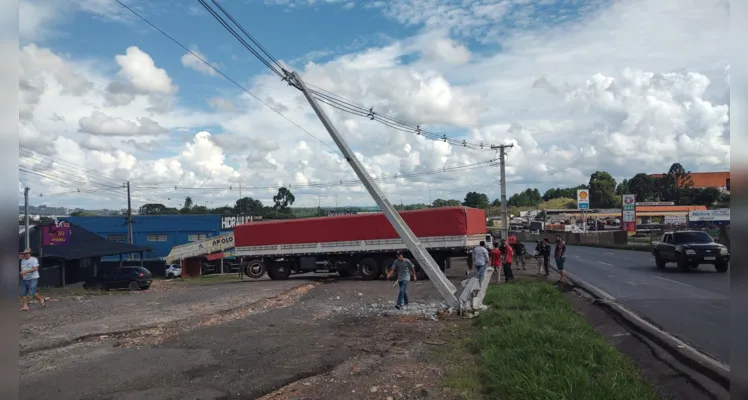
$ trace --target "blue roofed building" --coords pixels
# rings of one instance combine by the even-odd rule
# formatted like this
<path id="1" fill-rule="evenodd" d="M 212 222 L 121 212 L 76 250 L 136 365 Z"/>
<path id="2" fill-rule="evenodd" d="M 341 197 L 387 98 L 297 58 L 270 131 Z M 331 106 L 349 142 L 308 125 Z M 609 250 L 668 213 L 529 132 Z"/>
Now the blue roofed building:
<path id="1" fill-rule="evenodd" d="M 221 215 L 133 215 L 133 244 L 140 246 L 148 246 L 153 250 L 149 253 L 144 255 L 144 260 L 154 260 L 166 258 L 172 247 L 203 239 L 220 235 L 222 231 Z M 77 225 L 100 236 L 110 240 L 129 243 L 128 230 L 125 216 L 79 216 L 77 217 L 65 217 L 61 219 Z M 115 257 L 108 257 L 103 260 L 115 260 Z M 134 255 L 136 260 L 138 255 Z"/>

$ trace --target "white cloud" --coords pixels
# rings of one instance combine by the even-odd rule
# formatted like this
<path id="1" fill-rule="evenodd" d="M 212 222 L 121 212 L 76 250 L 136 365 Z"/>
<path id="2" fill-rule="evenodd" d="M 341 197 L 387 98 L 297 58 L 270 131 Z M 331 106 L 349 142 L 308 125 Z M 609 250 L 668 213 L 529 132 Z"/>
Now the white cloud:
<path id="1" fill-rule="evenodd" d="M 184 54 L 181 58 L 181 62 L 184 67 L 192 69 L 201 73 L 206 74 L 212 76 L 216 76 L 217 74 L 214 68 L 212 68 L 208 65 L 206 65 L 204 61 L 208 62 L 207 57 L 201 53 L 196 49 L 193 49 L 191 53 L 189 52 Z M 211 64 L 217 67 L 219 66 L 216 64 Z"/>
<path id="2" fill-rule="evenodd" d="M 152 136 L 162 134 L 168 131 L 153 120 L 147 117 L 139 118 L 137 122 L 115 117 L 109 116 L 99 111 L 94 111 L 90 116 L 82 118 L 79 120 L 80 132 L 88 133 L 94 135 L 123 136 Z"/>

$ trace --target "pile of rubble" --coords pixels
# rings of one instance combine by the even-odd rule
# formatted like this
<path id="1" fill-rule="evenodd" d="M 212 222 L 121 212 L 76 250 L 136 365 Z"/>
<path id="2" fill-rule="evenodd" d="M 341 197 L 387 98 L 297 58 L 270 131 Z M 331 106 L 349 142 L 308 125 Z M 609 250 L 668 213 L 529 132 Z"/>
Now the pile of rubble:
<path id="1" fill-rule="evenodd" d="M 408 316 L 421 317 L 427 319 L 437 320 L 440 316 L 455 312 L 446 303 L 428 303 L 412 302 L 402 309 L 396 309 L 394 300 L 384 302 L 374 303 L 363 305 L 339 306 L 332 307 L 334 312 L 351 315 L 359 317 L 384 316 Z"/>

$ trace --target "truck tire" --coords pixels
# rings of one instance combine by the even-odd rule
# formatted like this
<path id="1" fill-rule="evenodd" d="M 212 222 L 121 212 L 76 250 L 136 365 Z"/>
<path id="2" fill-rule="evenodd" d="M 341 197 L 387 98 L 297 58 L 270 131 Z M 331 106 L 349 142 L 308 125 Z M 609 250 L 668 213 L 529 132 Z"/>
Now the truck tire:
<path id="1" fill-rule="evenodd" d="M 723 262 L 715 264 L 715 268 L 717 272 L 723 273 L 728 271 L 729 267 L 729 263 Z"/>
<path id="2" fill-rule="evenodd" d="M 395 260 L 394 258 L 385 258 L 381 266 L 380 274 L 387 274 L 391 268 Z M 390 280 L 394 280 L 398 278 L 396 277 L 394 273 L 390 278 Z"/>
<path id="3" fill-rule="evenodd" d="M 659 255 L 655 255 L 655 261 L 657 269 L 663 269 L 666 267 L 666 263 L 665 262 Z"/>
<path id="4" fill-rule="evenodd" d="M 373 280 L 378 278 L 381 274 L 381 270 L 380 265 L 375 259 L 371 258 L 364 258 L 358 263 L 360 268 L 361 276 L 365 280 Z"/>
<path id="5" fill-rule="evenodd" d="M 272 263 L 269 267 L 267 271 L 270 278 L 274 280 L 284 280 L 288 279 L 291 274 L 291 269 L 289 265 L 285 263 Z"/>
<path id="6" fill-rule="evenodd" d="M 254 279 L 258 279 L 265 275 L 267 268 L 262 260 L 256 259 L 247 262 L 242 264 L 242 272 L 250 278 Z"/>

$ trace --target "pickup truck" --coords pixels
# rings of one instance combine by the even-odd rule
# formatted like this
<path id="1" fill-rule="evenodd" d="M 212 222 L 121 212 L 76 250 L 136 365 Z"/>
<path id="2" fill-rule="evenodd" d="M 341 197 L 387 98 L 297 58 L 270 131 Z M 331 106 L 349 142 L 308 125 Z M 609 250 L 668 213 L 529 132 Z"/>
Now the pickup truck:
<path id="1" fill-rule="evenodd" d="M 655 258 L 655 262 L 658 269 L 664 269 L 667 263 L 676 263 L 679 268 L 684 271 L 697 268 L 700 264 L 706 264 L 713 265 L 718 272 L 726 272 L 729 266 L 730 256 L 729 251 L 727 247 L 715 242 L 711 236 L 705 232 L 697 231 L 678 231 L 674 232 L 665 232 L 662 237 L 661 242 L 655 244 L 652 251 Z"/>

